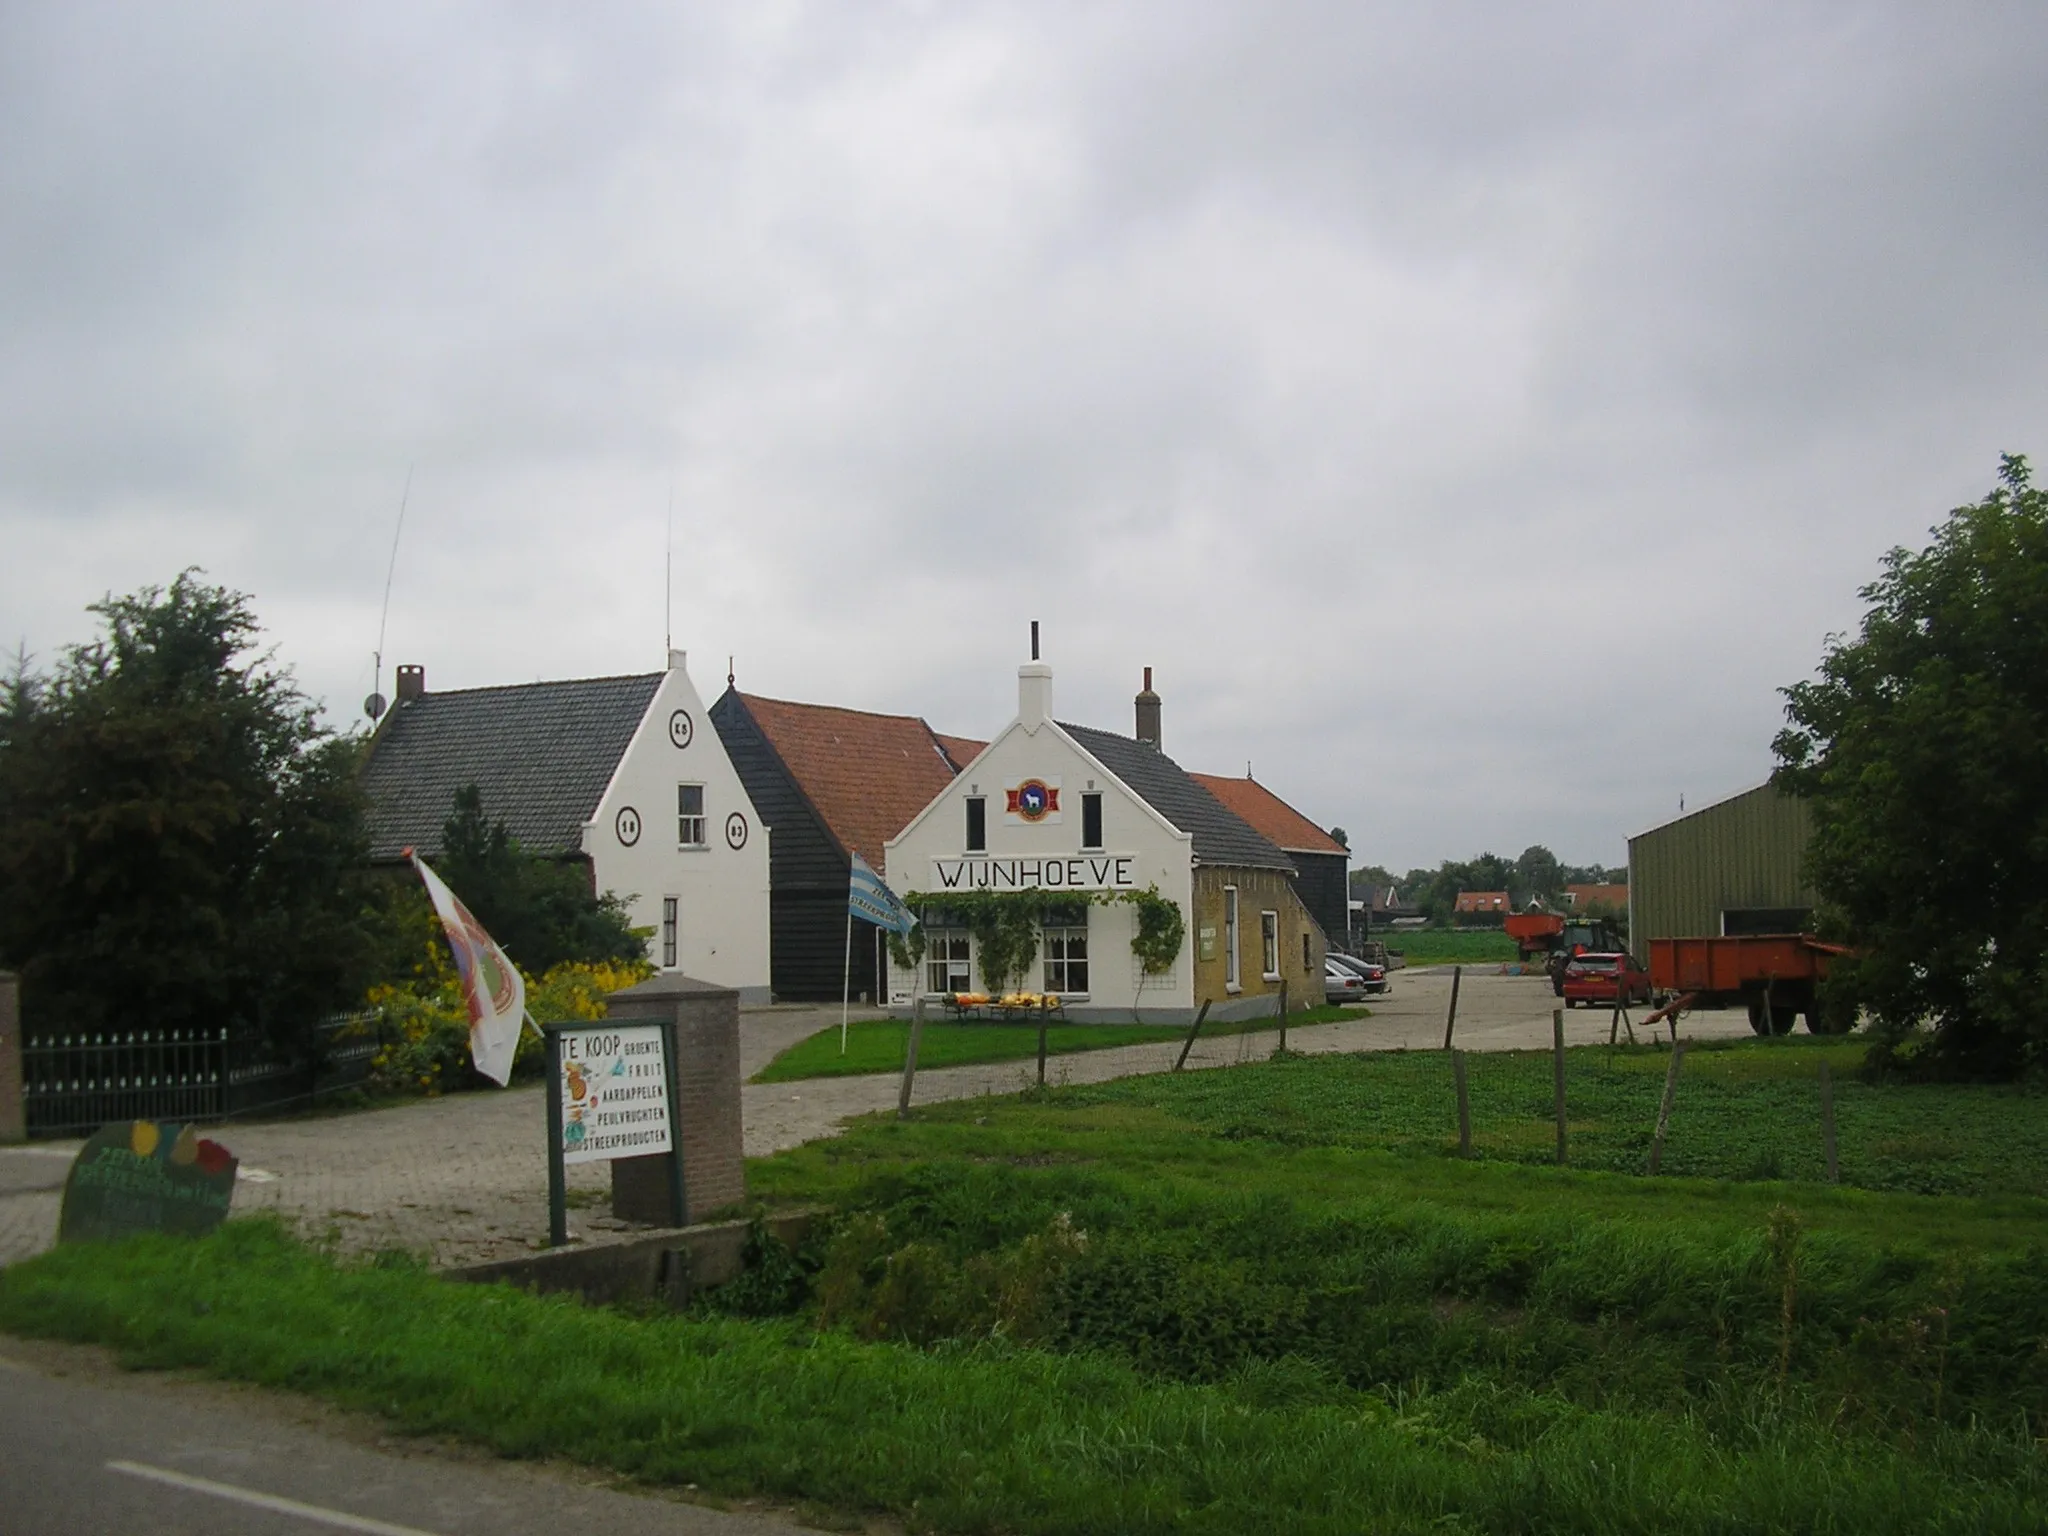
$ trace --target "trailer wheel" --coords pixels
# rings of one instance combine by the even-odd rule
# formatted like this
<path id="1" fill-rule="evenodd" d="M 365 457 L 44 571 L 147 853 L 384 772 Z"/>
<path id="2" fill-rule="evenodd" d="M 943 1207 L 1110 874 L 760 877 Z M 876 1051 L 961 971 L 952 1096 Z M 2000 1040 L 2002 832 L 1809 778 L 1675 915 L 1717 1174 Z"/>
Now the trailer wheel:
<path id="1" fill-rule="evenodd" d="M 1772 1033 L 1771 1022 L 1766 1005 L 1761 995 L 1751 995 L 1747 1002 L 1748 1019 L 1754 1033 L 1759 1036 L 1767 1037 Z"/>
<path id="2" fill-rule="evenodd" d="M 1856 1021 L 1856 1012 L 1854 1008 L 1844 1009 L 1826 1007 L 1816 1002 L 1806 1009 L 1807 1032 L 1814 1035 L 1832 1036 L 1847 1034 L 1854 1028 Z"/>

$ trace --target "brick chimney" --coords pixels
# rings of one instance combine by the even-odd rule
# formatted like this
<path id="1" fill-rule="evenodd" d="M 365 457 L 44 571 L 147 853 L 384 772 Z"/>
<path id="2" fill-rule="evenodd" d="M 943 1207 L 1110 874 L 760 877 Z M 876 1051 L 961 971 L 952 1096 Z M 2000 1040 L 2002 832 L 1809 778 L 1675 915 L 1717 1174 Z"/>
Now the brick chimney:
<path id="1" fill-rule="evenodd" d="M 396 667 L 396 701 L 400 704 L 416 701 L 426 694 L 424 665 L 404 664 Z"/>
<path id="2" fill-rule="evenodd" d="M 1135 732 L 1137 740 L 1157 749 L 1161 747 L 1161 698 L 1153 689 L 1153 668 L 1145 666 L 1143 688 L 1135 697 Z"/>

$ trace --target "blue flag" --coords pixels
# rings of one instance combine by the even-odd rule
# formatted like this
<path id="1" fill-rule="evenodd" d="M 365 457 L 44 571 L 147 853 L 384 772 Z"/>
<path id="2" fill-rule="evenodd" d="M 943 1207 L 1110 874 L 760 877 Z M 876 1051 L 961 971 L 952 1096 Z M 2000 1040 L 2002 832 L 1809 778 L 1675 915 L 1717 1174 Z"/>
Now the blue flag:
<path id="1" fill-rule="evenodd" d="M 849 909 L 852 915 L 884 929 L 906 936 L 916 924 L 916 918 L 880 877 L 858 854 L 852 855 L 849 895 Z"/>

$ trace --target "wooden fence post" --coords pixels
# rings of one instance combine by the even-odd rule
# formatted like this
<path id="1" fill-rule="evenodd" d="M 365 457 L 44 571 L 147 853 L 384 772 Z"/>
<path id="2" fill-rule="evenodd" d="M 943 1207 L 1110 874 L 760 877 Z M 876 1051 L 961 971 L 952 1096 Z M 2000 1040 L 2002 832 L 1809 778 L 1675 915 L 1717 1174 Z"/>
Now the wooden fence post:
<path id="1" fill-rule="evenodd" d="M 1448 1051 L 1452 1046 L 1452 1041 L 1462 973 L 1462 965 L 1454 966 L 1453 979 L 1444 1039 L 1444 1049 Z"/>
<path id="2" fill-rule="evenodd" d="M 1042 1089 L 1046 1086 L 1046 1066 L 1049 1011 L 1042 1004 L 1039 1010 L 1039 1019 L 1037 1037 L 1037 1086 Z"/>
<path id="3" fill-rule="evenodd" d="M 1673 1104 L 1685 1047 L 1683 1043 L 1674 1041 L 1671 1061 L 1669 1066 L 1648 1163 L 1648 1174 L 1655 1175 L 1658 1171 Z"/>
<path id="4" fill-rule="evenodd" d="M 1556 1160 L 1559 1166 L 1565 1166 L 1567 1158 L 1566 1064 L 1563 1027 L 1563 1009 L 1553 1010 L 1554 1095 L 1556 1128 Z"/>
<path id="5" fill-rule="evenodd" d="M 1469 1158 L 1471 1154 L 1471 1127 L 1465 1056 L 1463 1051 L 1453 1051 L 1451 1055 L 1458 1122 L 1459 1146 L 1459 1156 Z"/>
<path id="6" fill-rule="evenodd" d="M 1836 1129 L 1830 1067 L 1824 1059 L 1819 1065 L 1820 1102 L 1827 1174 L 1830 1183 L 1839 1183 Z"/>
<path id="7" fill-rule="evenodd" d="M 1279 1035 L 1278 1052 L 1285 1053 L 1287 1049 L 1288 983 L 1283 979 L 1280 983 L 1278 997 Z"/>
<path id="8" fill-rule="evenodd" d="M 1173 1070 L 1177 1073 L 1181 1071 L 1209 1010 L 1210 1002 L 1205 1000 L 1201 1005 L 1186 1037 Z"/>
<path id="9" fill-rule="evenodd" d="M 898 1119 L 908 1119 L 925 1007 L 924 999 L 920 996 L 913 1004 L 904 1071 L 899 1096 Z"/>

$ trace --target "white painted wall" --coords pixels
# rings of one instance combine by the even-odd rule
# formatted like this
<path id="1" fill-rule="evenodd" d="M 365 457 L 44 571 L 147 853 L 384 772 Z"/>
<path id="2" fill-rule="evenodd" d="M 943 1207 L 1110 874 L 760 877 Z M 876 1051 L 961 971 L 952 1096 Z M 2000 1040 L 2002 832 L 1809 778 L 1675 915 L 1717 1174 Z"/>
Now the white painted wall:
<path id="1" fill-rule="evenodd" d="M 729 759 L 687 672 L 684 652 L 671 651 L 669 668 L 583 835 L 583 849 L 592 859 L 598 888 L 627 896 L 634 926 L 652 928 L 649 957 L 661 965 L 663 897 L 679 898 L 677 971 L 742 991 L 744 1002 L 766 1002 L 769 996 L 769 835 Z M 699 849 L 678 847 L 678 785 L 703 784 L 707 844 Z M 686 746 L 671 740 L 671 721 L 680 711 L 689 721 Z"/>
<path id="2" fill-rule="evenodd" d="M 1035 662 L 1020 669 L 1020 715 L 887 846 L 884 874 L 892 889 L 904 896 L 942 891 L 938 861 L 993 864 L 1011 860 L 1083 860 L 1081 794 L 1092 789 L 1104 795 L 1103 855 L 1126 855 L 1133 889 L 1156 885 L 1161 895 L 1180 904 L 1190 935 L 1186 946 L 1168 975 L 1146 978 L 1130 948 L 1137 912 L 1124 905 L 1095 906 L 1090 909 L 1090 991 L 1085 1003 L 1069 1001 L 1074 1017 L 1129 1018 L 1133 1010 L 1168 1010 L 1185 1016 L 1193 1000 L 1192 841 L 1092 758 L 1051 719 L 1051 671 Z M 1060 811 L 1035 824 L 1006 810 L 1006 791 L 1034 778 L 1059 785 Z M 980 794 L 987 804 L 987 852 L 980 860 L 966 851 L 966 800 Z M 891 997 L 904 998 L 923 990 L 924 978 L 891 966 Z"/>

